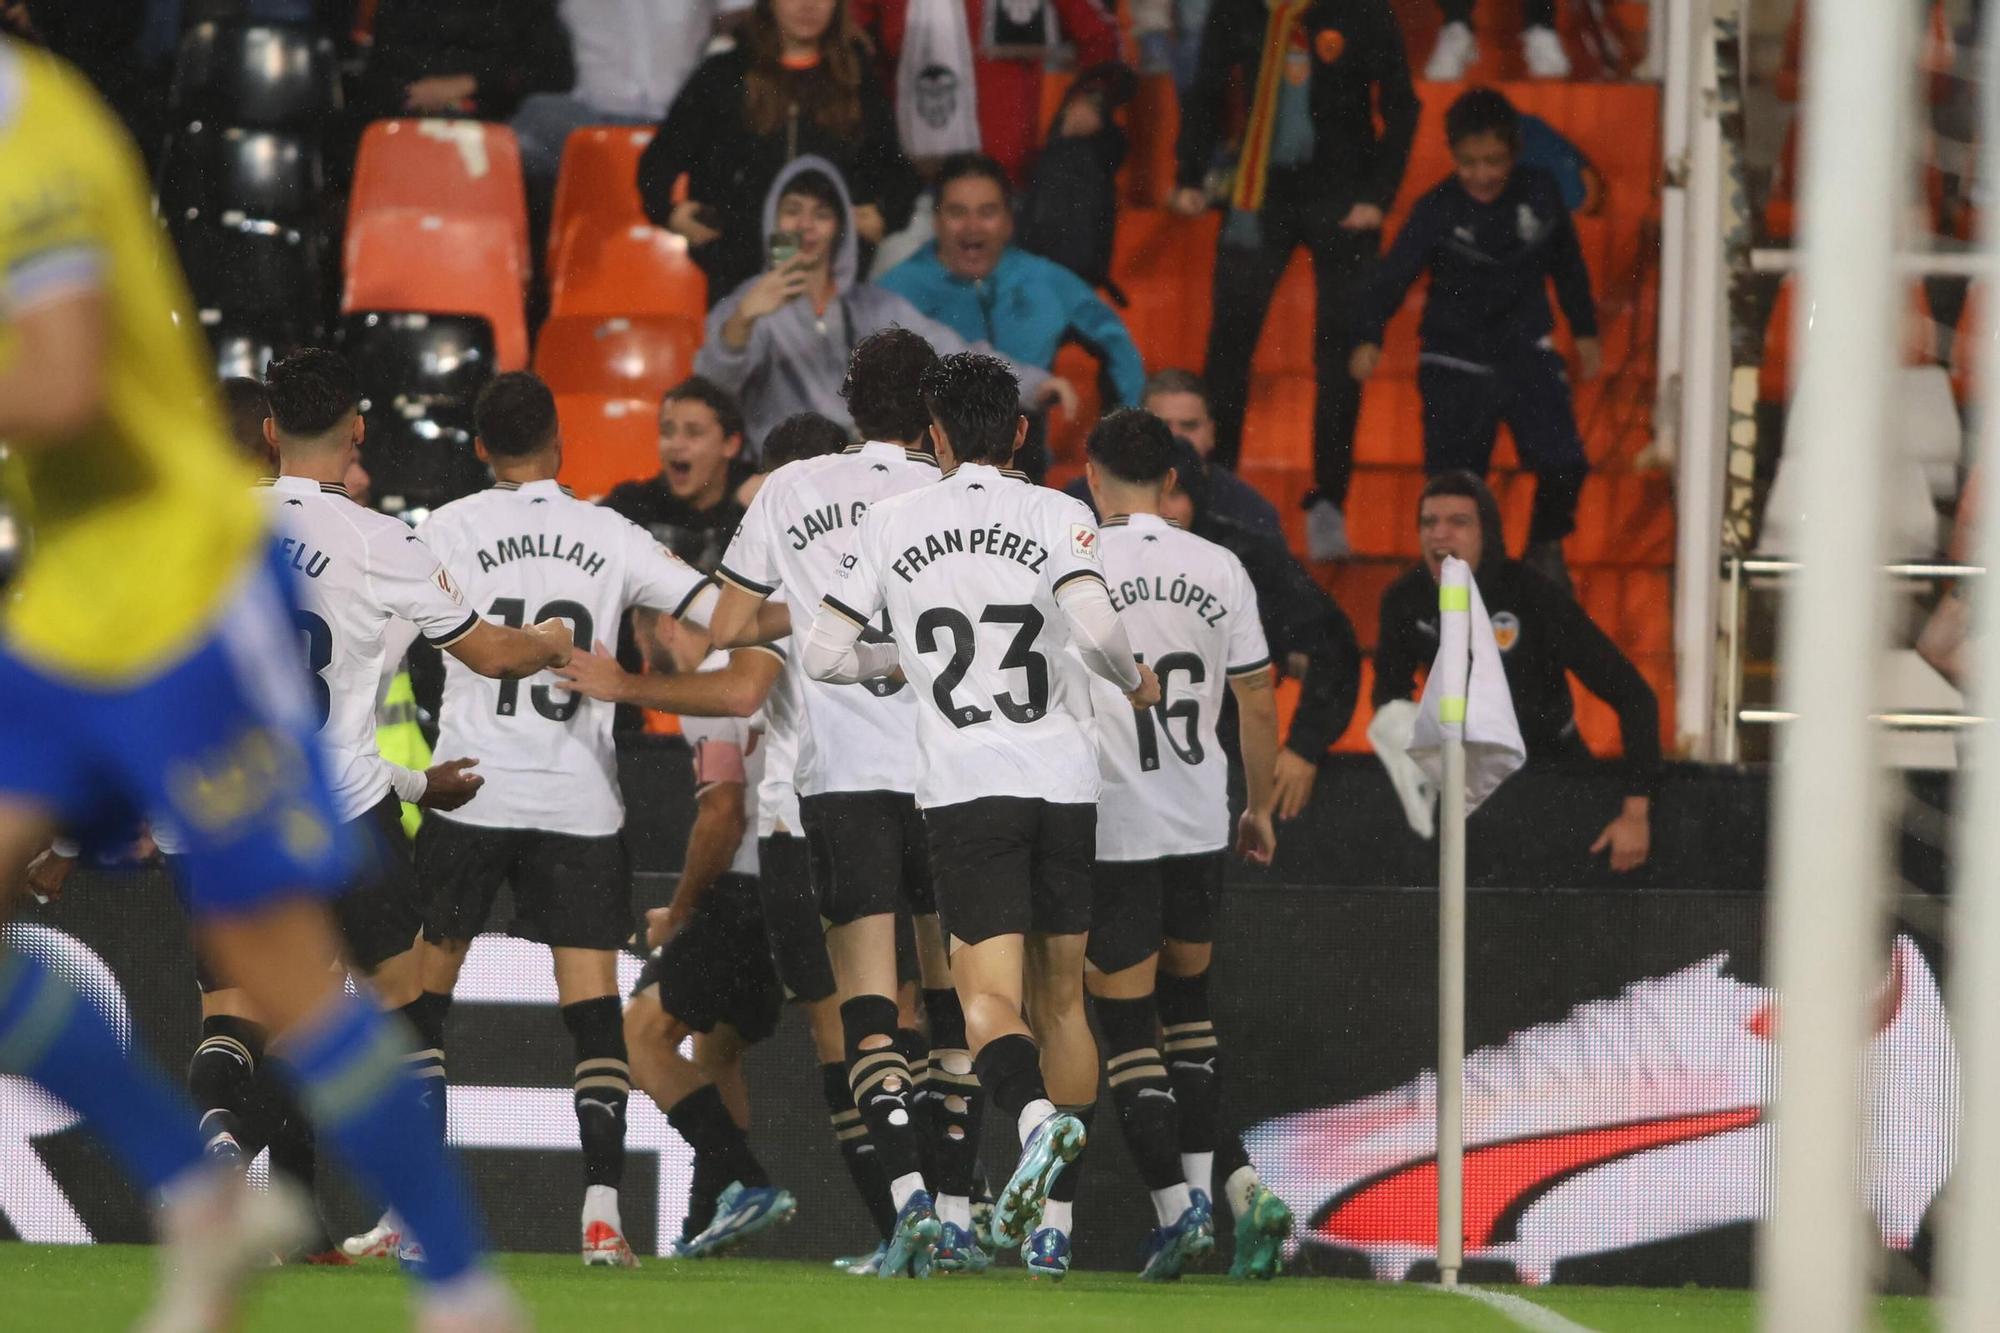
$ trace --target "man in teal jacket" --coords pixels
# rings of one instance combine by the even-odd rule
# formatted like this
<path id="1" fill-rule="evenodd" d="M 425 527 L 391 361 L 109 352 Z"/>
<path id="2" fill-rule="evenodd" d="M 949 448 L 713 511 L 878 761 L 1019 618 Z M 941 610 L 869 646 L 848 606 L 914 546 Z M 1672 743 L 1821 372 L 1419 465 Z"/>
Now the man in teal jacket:
<path id="1" fill-rule="evenodd" d="M 1118 315 L 1080 278 L 1060 265 L 1012 246 L 1013 223 L 1011 183 L 999 163 L 981 154 L 963 153 L 945 158 L 935 183 L 937 241 L 877 278 L 877 283 L 905 298 L 925 315 L 948 326 L 969 342 L 986 342 L 1016 362 L 1049 369 L 1062 342 L 1074 338 L 1107 366 L 1116 397 L 1105 408 L 1140 405 L 1145 377 L 1142 359 Z"/>

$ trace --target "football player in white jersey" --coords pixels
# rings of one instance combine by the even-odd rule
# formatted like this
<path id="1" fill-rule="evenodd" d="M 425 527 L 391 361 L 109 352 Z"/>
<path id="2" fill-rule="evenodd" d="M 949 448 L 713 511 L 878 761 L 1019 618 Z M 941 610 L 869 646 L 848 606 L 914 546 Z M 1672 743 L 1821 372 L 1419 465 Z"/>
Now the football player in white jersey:
<path id="1" fill-rule="evenodd" d="M 1153 1200 L 1158 1226 L 1150 1237 L 1141 1276 L 1168 1281 L 1214 1246 L 1210 1192 L 1218 1114 L 1217 1047 L 1204 1001 L 1230 829 L 1227 757 L 1217 731 L 1226 688 L 1235 700 L 1248 804 L 1235 829 L 1238 855 L 1266 865 L 1275 848 L 1277 717 L 1268 650 L 1253 586 L 1236 556 L 1161 517 L 1163 497 L 1172 480 L 1173 437 L 1166 423 L 1143 411 L 1124 410 L 1107 415 L 1090 434 L 1085 473 L 1102 521 L 1101 556 L 1111 597 L 1137 654 L 1152 665 L 1161 682 L 1162 702 L 1125 725 L 1111 720 L 1112 689 L 1098 684 L 1101 776 L 1094 897 L 1086 983 L 1105 1043 L 1108 1079 L 1128 1145 Z M 1238 1138 L 1228 1135 L 1223 1172 L 1239 1220 L 1234 1275 L 1271 1277 L 1291 1220 L 1283 1204 L 1258 1185 Z M 1154 981 L 1164 961 L 1175 1008 L 1166 1020 L 1163 1060 Z M 1204 996 L 1197 1018 L 1184 1002 L 1193 988 Z"/>
<path id="2" fill-rule="evenodd" d="M 1081 503 L 1004 470 L 1025 434 L 1013 375 L 998 359 L 968 352 L 942 358 L 921 382 L 943 478 L 938 484 L 873 505 L 844 563 L 844 576 L 825 596 L 800 656 L 809 676 L 855 682 L 902 670 L 919 704 L 919 802 L 923 809 L 939 909 L 952 941 L 952 966 L 972 1041 L 978 1082 L 996 1106 L 1014 1117 L 1024 1146 L 1020 1162 L 996 1201 L 991 1228 L 995 1245 L 1020 1244 L 1032 1272 L 1060 1279 L 1067 1271 L 1075 1160 L 1087 1136 L 1083 1121 L 1054 1103 L 1080 1108 L 1096 1103 L 1097 1054 L 1083 1010 L 1082 978 L 1099 782 L 1089 673 L 1109 679 L 1139 708 L 1158 701 L 1158 682 L 1133 655 L 1105 590 L 1093 517 Z M 894 643 L 863 643 L 862 634 L 886 609 Z M 1041 1228 L 1025 1234 L 1039 1210 Z"/>
<path id="3" fill-rule="evenodd" d="M 630 889 L 621 831 L 624 817 L 612 733 L 614 707 L 571 691 L 557 678 L 496 684 L 448 663 L 436 753 L 440 761 L 477 753 L 486 785 L 467 806 L 424 822 L 416 847 L 418 878 L 425 892 L 425 990 L 448 995 L 469 944 L 483 927 L 500 884 L 509 883 L 518 920 L 551 949 L 563 1020 L 575 1046 L 574 1101 L 586 1168 L 581 1253 L 588 1266 L 628 1266 L 637 1263 L 623 1235 L 616 1190 L 622 1174 L 629 1073 L 616 980 L 616 951 L 632 932 Z M 476 448 L 498 479 L 492 488 L 438 508 L 421 524 L 424 537 L 459 574 L 469 604 L 506 623 L 565 620 L 581 644 L 611 635 L 627 608 L 640 607 L 682 617 L 709 585 L 638 526 L 607 509 L 574 499 L 557 481 L 562 446 L 552 396 L 540 379 L 517 372 L 495 377 L 475 404 Z"/>
<path id="4" fill-rule="evenodd" d="M 922 1277 L 934 1263 L 947 1271 L 985 1266 L 972 1234 L 970 1200 L 978 1139 L 972 1074 L 962 1012 L 945 976 L 926 977 L 927 993 L 949 1001 L 931 1014 L 933 1055 L 957 1068 L 942 1075 L 964 1081 L 945 1102 L 960 1120 L 948 1152 L 932 1155 L 940 1179 L 925 1179 L 914 1059 L 919 1053 L 898 1041 L 896 918 L 904 911 L 921 920 L 935 915 L 929 859 L 915 797 L 917 702 L 900 679 L 845 684 L 803 680 L 796 785 L 839 994 L 850 1091 L 890 1190 L 896 1221 L 878 1274 Z M 850 357 L 842 395 L 867 442 L 838 454 L 792 463 L 770 475 L 752 502 L 717 572 L 724 586 L 713 625 L 720 644 L 751 642 L 760 605 L 780 589 L 791 606 L 813 609 L 834 585 L 859 523 L 875 502 L 930 487 L 938 477 L 936 459 L 916 447 L 928 428 L 918 380 L 937 358 L 921 335 L 891 327 L 862 340 Z"/>
<path id="5" fill-rule="evenodd" d="M 850 1266 L 849 1271 L 875 1273 L 895 1227 L 895 1215 L 887 1185 L 849 1087 L 842 1026 L 818 895 L 813 886 L 795 782 L 798 735 L 802 722 L 801 681 L 788 638 L 766 646 L 783 654 L 737 652 L 723 670 L 690 673 L 627 674 L 612 657 L 580 650 L 559 674 L 590 697 L 679 715 L 745 717 L 763 710 L 763 776 L 757 792 L 758 882 L 773 957 L 785 988 L 804 1008 L 812 1034 L 822 1090 L 842 1158 L 882 1241 L 873 1255 Z M 764 439 L 759 462 L 767 470 L 752 480 L 756 486 L 787 463 L 837 452 L 849 443 L 842 427 L 819 414 L 801 412 L 781 423 Z M 769 600 L 784 603 L 782 589 Z"/>
<path id="6" fill-rule="evenodd" d="M 364 824 L 375 859 L 366 881 L 333 904 L 350 967 L 369 977 L 382 1005 L 400 1012 L 418 1036 L 418 1072 L 426 1077 L 425 1103 L 442 1133 L 442 1067 L 434 1055 L 433 1005 L 423 996 L 414 946 L 422 923 L 410 851 L 399 820 L 403 799 L 440 811 L 465 803 L 481 785 L 470 755 L 419 774 L 382 759 L 375 738 L 375 706 L 389 654 L 400 655 L 415 632 L 453 655 L 473 672 L 519 677 L 568 661 L 569 628 L 560 622 L 523 629 L 492 625 L 470 610 L 445 566 L 405 524 L 353 502 L 341 482 L 357 472 L 357 451 L 364 432 L 358 380 L 345 358 L 324 349 L 303 349 L 272 363 L 267 371 L 265 439 L 280 461 L 280 475 L 259 485 L 272 532 L 294 575 L 295 620 L 304 642 L 334 793 L 342 819 Z M 225 1154 L 238 1133 L 229 1110 L 259 1100 L 245 1091 L 262 1055 L 263 1026 L 237 990 L 198 963 L 197 981 L 204 994 L 203 1041 L 189 1065 L 189 1085 L 202 1109 L 224 1111 L 205 1120 L 213 1149 Z M 163 847 L 177 850 L 172 830 L 161 829 Z"/>

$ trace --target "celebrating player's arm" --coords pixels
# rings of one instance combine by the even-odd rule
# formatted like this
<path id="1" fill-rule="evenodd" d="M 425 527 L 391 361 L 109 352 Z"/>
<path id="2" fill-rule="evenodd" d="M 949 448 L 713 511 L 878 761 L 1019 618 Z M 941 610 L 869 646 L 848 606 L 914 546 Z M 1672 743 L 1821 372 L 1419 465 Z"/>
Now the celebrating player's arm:
<path id="1" fill-rule="evenodd" d="M 521 679 L 568 664 L 574 651 L 569 623 L 561 618 L 550 618 L 522 629 L 511 628 L 476 617 L 462 637 L 441 646 L 478 675 L 501 680 Z"/>
<path id="2" fill-rule="evenodd" d="M 579 650 L 555 673 L 588 698 L 687 716 L 748 718 L 760 708 L 783 667 L 783 650 L 766 644 L 734 651 L 726 668 L 711 671 L 639 674 L 625 671 L 601 642 L 594 651 Z"/>
<path id="3" fill-rule="evenodd" d="M 1253 669 L 1229 674 L 1230 687 L 1238 709 L 1239 738 L 1248 800 L 1238 824 L 1236 850 L 1238 857 L 1257 865 L 1269 865 L 1276 848 L 1276 836 L 1273 820 L 1278 798 L 1276 782 L 1278 753 L 1277 706 L 1269 665 L 1261 665 Z"/>
<path id="4" fill-rule="evenodd" d="M 696 782 L 696 816 L 690 829 L 683 870 L 670 904 L 647 912 L 647 944 L 658 949 L 691 919 L 705 892 L 730 869 L 748 826 L 745 748 L 719 736 L 699 738 L 693 747 Z M 713 672 L 697 672 L 690 675 L 717 675 Z"/>

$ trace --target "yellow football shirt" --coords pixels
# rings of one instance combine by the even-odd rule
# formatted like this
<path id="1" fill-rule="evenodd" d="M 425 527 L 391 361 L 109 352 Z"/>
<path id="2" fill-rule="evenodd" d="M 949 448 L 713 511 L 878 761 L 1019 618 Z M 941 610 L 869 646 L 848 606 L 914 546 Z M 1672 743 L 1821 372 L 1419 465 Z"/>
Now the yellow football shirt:
<path id="1" fill-rule="evenodd" d="M 0 486 L 29 531 L 29 550 L 0 614 L 6 648 L 47 671 L 104 685 L 163 670 L 196 646 L 260 547 L 261 516 L 249 490 L 252 476 L 228 444 L 215 399 L 214 375 L 176 260 L 154 217 L 144 166 L 122 127 L 78 74 L 54 57 L 0 38 L 0 367 L 19 354 L 17 314 L 82 291 L 102 294 L 106 322 L 101 413 L 90 427 L 67 439 L 10 441 Z"/>

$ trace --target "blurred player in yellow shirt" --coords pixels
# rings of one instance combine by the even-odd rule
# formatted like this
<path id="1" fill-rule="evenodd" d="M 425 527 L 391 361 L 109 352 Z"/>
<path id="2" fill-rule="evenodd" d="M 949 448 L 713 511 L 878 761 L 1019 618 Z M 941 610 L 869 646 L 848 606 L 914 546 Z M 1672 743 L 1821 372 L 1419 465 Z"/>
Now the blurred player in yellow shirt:
<path id="1" fill-rule="evenodd" d="M 165 820 L 184 833 L 188 894 L 206 954 L 245 990 L 282 1040 L 303 1101 L 361 1179 L 399 1211 L 426 1251 L 423 1328 L 499 1331 L 520 1325 L 507 1292 L 479 1264 L 479 1225 L 400 1065 L 406 1038 L 368 1003 L 343 996 L 325 961 L 338 953 L 326 902 L 355 871 L 323 774 L 288 586 L 264 538 L 247 471 L 229 446 L 177 265 L 164 244 L 139 158 L 118 123 L 72 69 L 11 39 L 0 40 L 0 486 L 28 532 L 28 549 L 0 613 L 0 883 L 11 906 L 30 858 L 61 827 L 87 842 L 125 835 L 137 819 Z M 288 1247 L 297 1211 L 275 1195 L 253 1196 L 204 1166 L 190 1108 L 147 1064 L 127 1061 L 101 1015 L 34 957 L 0 951 L 0 1071 L 34 1078 L 81 1111 L 143 1188 L 162 1191 L 168 1262 L 150 1329 L 206 1329 L 227 1322 L 237 1279 L 257 1255 Z"/>

